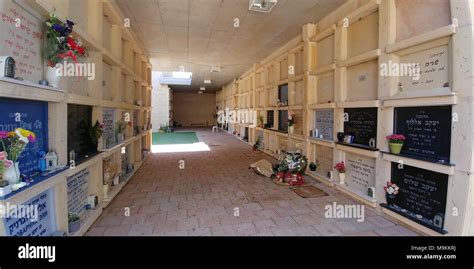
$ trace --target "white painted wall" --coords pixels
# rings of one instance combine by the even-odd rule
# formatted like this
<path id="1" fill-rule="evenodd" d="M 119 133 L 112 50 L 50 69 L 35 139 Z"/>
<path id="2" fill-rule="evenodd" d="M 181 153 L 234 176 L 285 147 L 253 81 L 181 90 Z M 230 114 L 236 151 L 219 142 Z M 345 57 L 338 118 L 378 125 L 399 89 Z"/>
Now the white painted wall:
<path id="1" fill-rule="evenodd" d="M 152 82 L 153 86 L 152 97 L 152 118 L 153 132 L 158 131 L 161 125 L 165 124 L 169 124 L 169 108 L 170 88 L 166 85 L 161 85 L 159 82 L 157 72 L 152 72 Z"/>

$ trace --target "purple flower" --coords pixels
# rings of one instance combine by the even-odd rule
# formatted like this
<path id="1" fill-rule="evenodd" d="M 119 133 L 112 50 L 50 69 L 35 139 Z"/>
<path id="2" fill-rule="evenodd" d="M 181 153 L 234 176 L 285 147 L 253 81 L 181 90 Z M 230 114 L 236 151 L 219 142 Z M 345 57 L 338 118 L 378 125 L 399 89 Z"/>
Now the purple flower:
<path id="1" fill-rule="evenodd" d="M 64 34 L 65 29 L 62 25 L 58 24 L 53 24 L 55 25 L 52 25 L 53 30 L 57 31 L 58 32 L 62 35 Z"/>
<path id="2" fill-rule="evenodd" d="M 0 131 L 0 139 L 4 139 L 8 138 L 8 132 L 4 131 Z"/>

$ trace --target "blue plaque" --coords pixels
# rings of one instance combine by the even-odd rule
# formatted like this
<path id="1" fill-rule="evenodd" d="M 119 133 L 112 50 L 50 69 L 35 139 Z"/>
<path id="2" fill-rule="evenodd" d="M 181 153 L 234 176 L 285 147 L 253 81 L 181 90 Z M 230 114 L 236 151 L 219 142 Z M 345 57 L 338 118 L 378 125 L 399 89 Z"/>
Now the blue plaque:
<path id="1" fill-rule="evenodd" d="M 13 131 L 17 128 L 23 128 L 34 132 L 37 139 L 35 143 L 29 143 L 19 159 L 19 167 L 22 174 L 30 175 L 38 171 L 38 152 L 42 150 L 48 153 L 48 103 L 46 102 L 0 98 L 0 131 Z"/>
<path id="2" fill-rule="evenodd" d="M 6 214 L 4 220 L 6 234 L 10 236 L 50 236 L 55 230 L 55 215 L 52 188 L 44 192 L 37 195 L 26 202 L 19 205 L 7 203 L 1 208 L 3 212 L 0 213 Z"/>

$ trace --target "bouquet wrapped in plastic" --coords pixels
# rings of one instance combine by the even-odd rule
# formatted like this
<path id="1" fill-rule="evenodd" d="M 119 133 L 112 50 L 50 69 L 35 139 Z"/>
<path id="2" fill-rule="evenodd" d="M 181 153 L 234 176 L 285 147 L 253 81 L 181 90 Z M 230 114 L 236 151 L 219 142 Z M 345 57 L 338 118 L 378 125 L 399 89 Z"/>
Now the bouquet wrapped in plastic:
<path id="1" fill-rule="evenodd" d="M 285 152 L 280 156 L 279 160 L 279 164 L 274 167 L 276 175 L 277 183 L 282 184 L 293 185 L 291 186 L 300 185 L 304 184 L 303 174 L 307 167 L 308 161 L 306 157 L 300 153 L 293 153 Z"/>

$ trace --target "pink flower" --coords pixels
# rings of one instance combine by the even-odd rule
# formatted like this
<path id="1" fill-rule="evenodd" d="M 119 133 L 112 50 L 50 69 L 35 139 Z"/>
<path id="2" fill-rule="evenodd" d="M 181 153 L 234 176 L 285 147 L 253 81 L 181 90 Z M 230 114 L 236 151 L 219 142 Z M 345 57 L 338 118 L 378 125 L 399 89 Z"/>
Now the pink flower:
<path id="1" fill-rule="evenodd" d="M 3 152 L 0 152 L 0 161 L 7 160 L 8 155 L 5 151 L 1 151 Z"/>
<path id="2" fill-rule="evenodd" d="M 5 168 L 7 168 L 7 169 L 13 166 L 13 161 L 8 160 L 4 160 L 3 163 Z"/>
<path id="3" fill-rule="evenodd" d="M 0 131 L 0 139 L 4 139 L 8 138 L 8 132 L 4 131 Z"/>
<path id="4" fill-rule="evenodd" d="M 32 135 L 29 135 L 28 138 L 29 142 L 32 143 L 36 142 L 36 137 Z"/>

